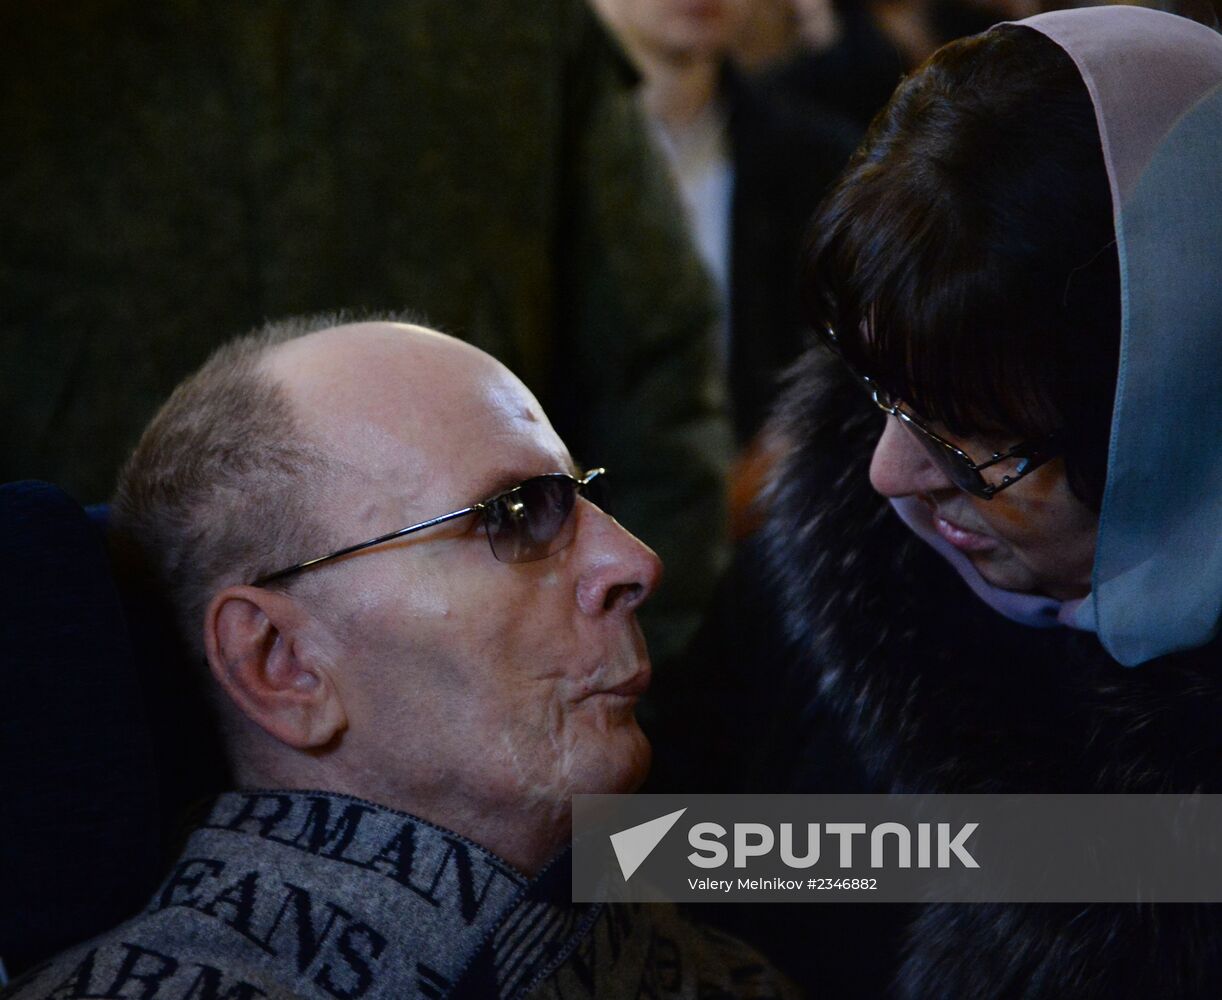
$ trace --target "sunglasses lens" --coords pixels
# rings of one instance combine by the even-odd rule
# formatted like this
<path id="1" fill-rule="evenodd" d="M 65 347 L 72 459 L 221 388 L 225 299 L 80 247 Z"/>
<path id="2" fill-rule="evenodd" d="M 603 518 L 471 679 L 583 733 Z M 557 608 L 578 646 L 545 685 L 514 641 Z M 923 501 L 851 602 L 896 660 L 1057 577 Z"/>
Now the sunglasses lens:
<path id="1" fill-rule="evenodd" d="M 572 540 L 575 522 L 571 515 L 575 504 L 577 484 L 565 476 L 545 476 L 528 480 L 490 504 L 484 513 L 484 522 L 494 556 L 500 561 L 510 563 L 526 562 L 541 559 L 562 549 Z"/>

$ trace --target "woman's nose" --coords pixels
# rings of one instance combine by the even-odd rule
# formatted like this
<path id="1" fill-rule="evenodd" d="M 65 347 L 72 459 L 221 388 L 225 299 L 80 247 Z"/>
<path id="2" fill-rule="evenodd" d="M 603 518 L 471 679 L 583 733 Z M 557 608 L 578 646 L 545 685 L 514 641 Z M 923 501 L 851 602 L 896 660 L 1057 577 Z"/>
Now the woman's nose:
<path id="1" fill-rule="evenodd" d="M 926 451 L 900 423 L 897 417 L 889 417 L 874 451 L 870 468 L 870 480 L 874 489 L 884 496 L 894 498 L 932 492 L 954 486 L 946 473 L 933 462 Z"/>

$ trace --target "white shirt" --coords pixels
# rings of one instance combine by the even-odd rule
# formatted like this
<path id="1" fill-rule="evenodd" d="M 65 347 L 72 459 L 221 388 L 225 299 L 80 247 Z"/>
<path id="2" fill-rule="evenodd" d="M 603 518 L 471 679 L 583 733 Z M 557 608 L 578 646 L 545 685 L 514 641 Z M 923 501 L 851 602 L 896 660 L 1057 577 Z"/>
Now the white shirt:
<path id="1" fill-rule="evenodd" d="M 717 332 L 717 347 L 723 366 L 728 360 L 730 285 L 730 229 L 734 176 L 724 112 L 716 102 L 711 102 L 700 115 L 685 125 L 672 127 L 650 117 L 652 130 L 676 180 L 691 234 L 698 252 L 715 283 L 721 307 L 721 319 Z"/>

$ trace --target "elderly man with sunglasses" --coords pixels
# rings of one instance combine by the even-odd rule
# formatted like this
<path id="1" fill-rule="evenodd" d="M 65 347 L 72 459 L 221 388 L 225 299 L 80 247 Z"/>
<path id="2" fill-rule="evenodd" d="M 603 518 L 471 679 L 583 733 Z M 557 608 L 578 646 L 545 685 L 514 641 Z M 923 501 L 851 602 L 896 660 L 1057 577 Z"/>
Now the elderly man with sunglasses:
<path id="1" fill-rule="evenodd" d="M 20 997 L 376 997 L 609 996 L 784 995 L 785 983 L 747 946 L 684 922 L 672 908 L 623 908 L 570 902 L 567 846 L 573 793 L 633 791 L 646 776 L 651 751 L 633 713 L 650 680 L 650 662 L 635 616 L 662 574 L 658 558 L 597 504 L 604 469 L 579 470 L 531 394 L 505 367 L 474 347 L 422 327 L 372 321 L 348 326 L 284 323 L 228 345 L 179 388 L 149 426 L 122 475 L 115 503 L 116 528 L 136 543 L 174 606 L 184 640 L 206 669 L 238 790 L 220 795 L 141 916 L 31 973 L 14 991 Z"/>

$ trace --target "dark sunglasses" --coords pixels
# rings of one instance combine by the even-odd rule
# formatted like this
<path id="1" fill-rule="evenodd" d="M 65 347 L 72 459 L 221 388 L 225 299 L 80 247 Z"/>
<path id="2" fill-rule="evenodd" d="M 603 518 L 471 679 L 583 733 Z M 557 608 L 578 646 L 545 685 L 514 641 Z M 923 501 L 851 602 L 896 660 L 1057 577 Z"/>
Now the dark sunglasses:
<path id="1" fill-rule="evenodd" d="M 865 389 L 879 408 L 898 419 L 903 427 L 918 441 L 929 456 L 957 488 L 982 499 L 990 500 L 999 492 L 1011 486 L 1061 453 L 1055 435 L 1024 441 L 1002 452 L 995 452 L 984 462 L 976 462 L 967 453 L 935 432 L 900 401 L 867 376 L 856 371 L 843 357 L 834 331 L 829 325 L 821 338 L 839 358 L 849 372 Z"/>
<path id="2" fill-rule="evenodd" d="M 494 558 L 504 563 L 522 563 L 543 559 L 565 548 L 574 538 L 575 520 L 572 515 L 579 494 L 603 510 L 608 511 L 605 483 L 606 469 L 598 468 L 586 472 L 580 479 L 563 473 L 553 473 L 530 478 L 505 491 L 485 500 L 259 577 L 251 585 L 261 586 L 355 552 L 469 515 L 480 515 Z"/>

